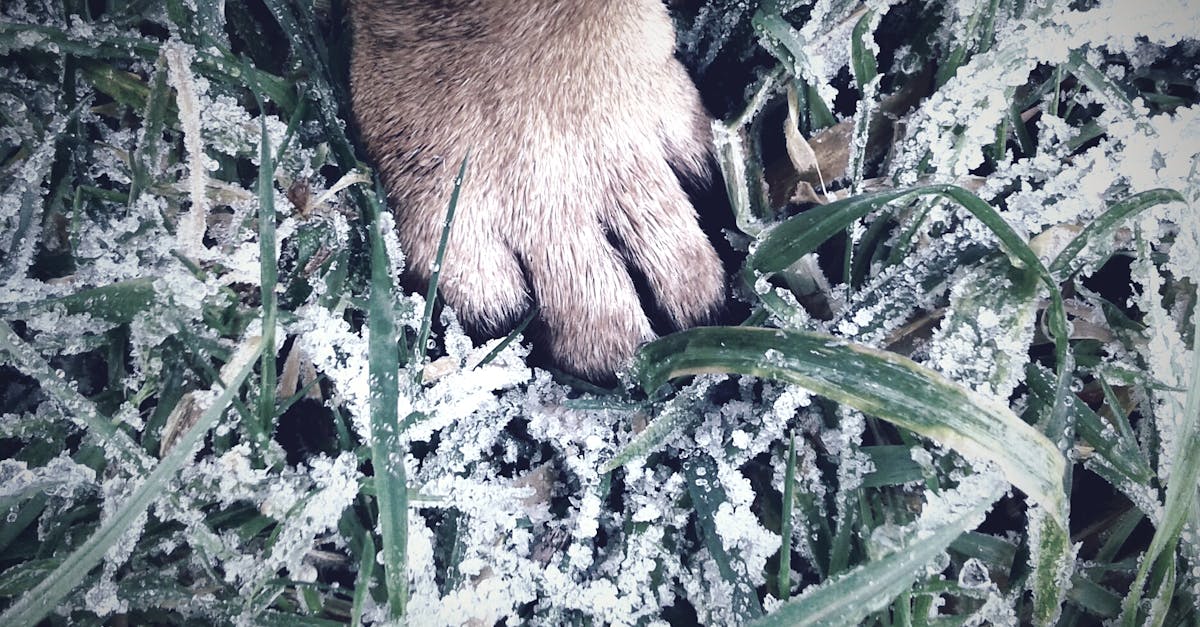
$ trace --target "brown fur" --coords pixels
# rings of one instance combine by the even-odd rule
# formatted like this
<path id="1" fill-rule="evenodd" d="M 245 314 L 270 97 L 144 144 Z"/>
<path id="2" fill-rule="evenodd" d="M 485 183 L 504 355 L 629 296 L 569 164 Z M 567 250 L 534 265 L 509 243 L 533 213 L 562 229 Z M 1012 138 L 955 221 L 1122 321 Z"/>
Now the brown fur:
<path id="1" fill-rule="evenodd" d="M 467 325 L 492 336 L 504 333 L 537 302 L 549 353 L 563 368 L 592 378 L 610 376 L 652 332 L 627 266 L 644 276 L 657 304 L 677 328 L 707 321 L 724 300 L 724 277 L 718 257 L 698 225 L 696 213 L 675 173 L 705 179 L 710 147 L 709 119 L 683 66 L 673 57 L 674 29 L 661 0 L 353 0 L 351 10 L 353 38 L 351 85 L 354 113 L 364 139 L 388 189 L 411 278 L 428 281 L 456 167 L 469 149 L 470 163 L 441 276 L 440 293 Z"/>

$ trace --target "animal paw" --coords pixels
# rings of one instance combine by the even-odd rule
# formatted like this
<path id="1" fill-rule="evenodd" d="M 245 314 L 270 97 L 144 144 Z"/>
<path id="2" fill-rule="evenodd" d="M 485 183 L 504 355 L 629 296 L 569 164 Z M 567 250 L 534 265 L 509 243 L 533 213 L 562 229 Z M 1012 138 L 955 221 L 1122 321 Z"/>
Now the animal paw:
<path id="1" fill-rule="evenodd" d="M 708 179 L 710 155 L 709 119 L 683 66 L 673 57 L 674 31 L 660 0 L 611 0 L 576 4 L 541 0 L 494 0 L 474 3 L 358 0 L 352 4 L 353 42 L 351 84 L 355 119 L 388 189 L 411 278 L 424 283 L 430 276 L 455 169 L 469 151 L 470 164 L 443 264 L 439 290 L 464 323 L 483 335 L 503 335 L 536 303 L 543 335 L 539 345 L 564 369 L 593 379 L 608 379 L 654 331 L 651 318 L 666 320 L 665 331 L 710 322 L 725 300 L 725 282 L 721 262 L 703 231 L 679 178 Z"/>

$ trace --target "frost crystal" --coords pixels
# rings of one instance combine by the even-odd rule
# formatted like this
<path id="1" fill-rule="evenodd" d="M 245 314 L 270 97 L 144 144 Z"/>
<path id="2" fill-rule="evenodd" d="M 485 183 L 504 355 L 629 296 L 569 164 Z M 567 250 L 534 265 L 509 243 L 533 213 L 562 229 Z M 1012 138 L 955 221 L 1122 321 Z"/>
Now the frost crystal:
<path id="1" fill-rule="evenodd" d="M 973 526 L 1008 485 L 991 467 L 973 467 L 934 445 L 893 439 L 894 429 L 786 383 L 708 374 L 672 382 L 675 396 L 567 387 L 525 363 L 529 350 L 518 341 L 492 356 L 500 339 L 476 344 L 446 307 L 431 343 L 434 361 L 404 366 L 397 404 L 405 448 L 368 462 L 404 464 L 409 482 L 408 572 L 412 597 L 406 624 L 664 624 L 663 610 L 685 597 L 703 623 L 744 623 L 781 548 L 795 548 L 793 585 L 813 580 L 813 565 L 830 559 L 821 528 L 853 532 L 851 560 L 890 556 L 952 524 Z M 42 503 L 28 534 L 57 556 L 78 545 L 76 512 L 98 506 L 105 521 L 125 505 L 185 418 L 211 404 L 215 394 L 195 391 L 239 345 L 232 337 L 260 332 L 259 194 L 250 182 L 264 139 L 277 151 L 288 133 L 283 102 L 248 112 L 239 68 L 230 64 L 222 11 L 188 0 L 178 10 L 195 17 L 194 32 L 156 5 L 144 30 L 65 14 L 60 2 L 6 3 L 0 53 L 23 61 L 0 69 L 1 142 L 10 158 L 0 176 L 0 309 L 29 353 L 16 368 L 30 382 L 7 383 L 0 435 L 29 448 L 0 463 L 0 496 L 11 524 Z M 779 55 L 783 78 L 755 93 L 745 120 L 760 123 L 778 86 L 797 80 L 842 116 L 855 95 L 849 194 L 879 186 L 951 183 L 974 190 L 1049 266 L 1088 225 L 1129 195 L 1164 187 L 1184 192 L 1187 202 L 1157 206 L 1093 238 L 1056 280 L 1071 285 L 1072 347 L 1092 360 L 1079 373 L 1115 380 L 1140 413 L 1139 434 L 1105 423 L 1100 438 L 1152 450 L 1158 482 L 1113 481 L 1156 524 L 1165 516 L 1158 491 L 1182 466 L 1176 455 L 1191 434 L 1184 390 L 1191 382 L 1194 287 L 1200 279 L 1200 225 L 1194 217 L 1200 105 L 1176 101 L 1200 79 L 1194 67 L 1181 70 L 1180 82 L 1133 99 L 1122 89 L 1195 52 L 1200 10 L 1185 0 L 1167 0 L 1150 9 L 1133 0 L 1029 5 L 1018 14 L 979 0 L 922 4 L 940 24 L 927 47 L 952 54 L 961 48 L 965 63 L 904 117 L 879 181 L 868 181 L 866 132 L 897 82 L 881 75 L 839 94 L 845 79 L 866 79 L 849 43 L 862 23 L 866 54 L 885 57 L 871 34 L 895 2 L 826 0 L 761 2 L 704 2 L 683 45 L 703 66 L 765 43 Z M 196 456 L 107 550 L 94 578 L 58 605 L 60 614 L 86 610 L 100 617 L 166 607 L 194 623 L 262 624 L 270 613 L 345 593 L 321 579 L 332 552 L 344 567 L 366 519 L 371 482 L 360 476 L 372 438 L 368 324 L 363 324 L 363 231 L 346 188 L 370 193 L 371 173 L 346 169 L 331 183 L 331 129 L 311 115 L 301 120 L 272 180 L 281 304 L 276 347 L 292 346 L 276 401 L 281 407 L 305 382 L 334 415 L 337 443 L 289 464 L 255 409 L 257 373 Z M 764 324 L 829 333 L 833 345 L 860 344 L 904 354 L 996 402 L 1032 408 L 1031 398 L 1017 398 L 1030 349 L 1041 350 L 1045 286 L 1012 280 L 1019 273 L 982 221 L 943 197 L 924 197 L 848 225 L 855 284 L 832 287 L 812 253 L 792 267 L 787 288 L 766 274 L 753 276 L 749 299 L 770 301 L 760 317 Z M 952 618 L 966 624 L 1017 624 L 1023 592 L 990 580 L 996 564 L 939 550 L 914 576 L 955 577 L 964 605 L 936 597 L 929 617 L 970 607 Z M 1083 280 L 1119 251 L 1132 251 L 1136 307 L 1147 330 L 1118 329 Z M 110 91 L 96 64 L 66 63 L 82 46 L 96 44 L 116 71 L 150 87 L 165 72 L 170 115 L 155 125 Z M 780 538 L 772 516 L 783 489 L 789 435 L 795 435 L 796 471 L 791 537 Z M 1190 521 L 1181 534 L 1182 587 L 1199 588 L 1200 531 Z M 423 295 L 397 296 L 393 320 L 407 338 L 422 324 Z M 406 265 L 392 213 L 384 211 L 379 222 L 394 284 Z M 721 122 L 714 127 L 720 152 L 745 158 L 760 142 Z M 890 69 L 914 76 L 930 63 L 925 52 L 905 44 Z M 798 282 L 813 284 L 829 310 L 814 316 L 795 298 Z M 1080 442 L 1082 463 L 1111 477 L 1122 471 Z M 782 345 L 756 357 L 772 373 L 793 367 Z M 1036 562 L 1046 512 L 1034 508 L 1027 543 Z M 387 625 L 390 612 L 367 594 L 363 620 Z M 633 442 L 644 448 L 613 472 L 601 471 Z M 306 91 L 316 104 L 336 101 L 318 79 Z M 1070 558 L 1052 573 L 1064 589 L 1072 576 Z M 246 592 L 246 604 L 217 597 L 224 587 Z M 754 236 L 738 234 L 736 248 L 761 251 Z M 751 234 L 766 226 L 761 217 L 738 216 Z M 647 424 L 669 431 L 647 445 Z M 881 476 L 919 471 L 880 488 Z M 98 424 L 115 427 L 111 435 L 84 431 Z M 1033 133 L 1007 141 L 1020 123 Z M 856 258 L 864 244 L 883 254 Z"/>
<path id="2" fill-rule="evenodd" d="M 64 452 L 50 460 L 46 465 L 30 469 L 25 461 L 13 460 L 0 460 L 0 499 L 7 499 L 27 497 L 38 491 L 49 495 L 67 498 L 82 490 L 95 488 L 96 474 L 93 469 L 76 463 Z"/>
<path id="3" fill-rule="evenodd" d="M 985 589 L 991 585 L 990 575 L 985 564 L 979 560 L 974 558 L 969 558 L 964 562 L 959 571 L 958 578 L 959 585 L 968 589 Z"/>
<path id="4" fill-rule="evenodd" d="M 184 132 L 185 145 L 189 161 L 189 187 L 191 206 L 186 218 L 179 224 L 178 239 L 180 248 L 189 255 L 201 256 L 205 250 L 202 240 L 205 232 L 208 213 L 208 203 L 205 190 L 207 179 L 201 127 L 201 104 L 199 99 L 204 90 L 203 83 L 198 84 L 191 70 L 193 52 L 180 42 L 175 41 L 163 47 L 169 70 L 169 79 L 177 94 L 177 103 Z"/>

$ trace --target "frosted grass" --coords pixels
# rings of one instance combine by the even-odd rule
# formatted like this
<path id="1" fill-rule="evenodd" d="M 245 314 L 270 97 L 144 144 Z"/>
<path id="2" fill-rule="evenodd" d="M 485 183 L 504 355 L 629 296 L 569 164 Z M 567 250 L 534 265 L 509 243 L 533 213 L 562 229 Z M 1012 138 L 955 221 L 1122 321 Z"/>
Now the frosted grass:
<path id="1" fill-rule="evenodd" d="M 265 13 L 175 2 L 149 14 L 113 6 L 103 14 L 66 16 L 58 6 L 6 5 L 1 23 L 0 259 L 3 368 L 0 479 L 0 607 L 6 621 L 279 624 L 494 624 L 676 624 L 692 617 L 709 624 L 910 624 L 926 619 L 974 624 L 1186 623 L 1197 615 L 1195 485 L 1195 291 L 1200 245 L 1194 213 L 1200 117 L 1194 71 L 1196 9 L 1185 2 L 1100 2 L 1087 10 L 995 0 L 951 4 L 710 1 L 682 11 L 683 53 L 701 73 L 731 81 L 715 147 L 737 230 L 728 239 L 747 255 L 738 288 L 752 311 L 745 328 L 695 330 L 650 344 L 619 387 L 604 390 L 529 367 L 521 333 L 476 343 L 430 293 L 395 292 L 405 260 L 382 192 L 346 132 L 337 9 L 270 0 Z M 827 129 L 845 128 L 846 170 L 816 172 L 820 193 L 801 194 L 792 171 L 830 162 Z M 255 329 L 277 334 L 257 360 L 239 352 Z M 869 376 L 844 376 L 854 355 L 876 366 Z M 815 356 L 801 360 L 786 339 L 810 338 Z M 813 385 L 813 369 L 843 373 Z"/>

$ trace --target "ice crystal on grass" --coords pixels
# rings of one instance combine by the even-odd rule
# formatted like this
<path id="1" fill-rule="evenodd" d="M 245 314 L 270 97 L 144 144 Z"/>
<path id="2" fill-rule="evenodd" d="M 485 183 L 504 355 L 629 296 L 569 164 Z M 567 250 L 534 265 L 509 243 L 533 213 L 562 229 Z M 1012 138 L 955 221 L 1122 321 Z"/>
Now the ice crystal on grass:
<path id="1" fill-rule="evenodd" d="M 1147 343 L 1141 349 L 1153 376 L 1164 384 L 1166 388 L 1158 389 L 1150 400 L 1155 410 L 1157 435 L 1161 442 L 1161 456 L 1158 466 L 1159 479 L 1168 482 L 1175 460 L 1171 457 L 1178 448 L 1178 432 L 1188 419 L 1184 412 L 1193 361 L 1190 349 L 1178 329 L 1179 321 L 1171 317 L 1161 301 L 1165 281 L 1161 271 L 1145 258 L 1141 258 L 1135 263 L 1134 280 L 1142 285 L 1142 294 L 1138 301 L 1139 307 L 1146 311 L 1149 324 Z M 1187 238 L 1172 248 L 1172 257 L 1177 255 L 1199 259 L 1196 249 L 1187 250 Z M 1148 230 L 1159 226 L 1157 217 L 1150 215 L 1141 220 L 1142 229 Z M 1185 276 L 1198 276 L 1200 266 L 1189 264 Z M 1183 228 L 1194 228 L 1195 219 L 1188 220 L 1193 226 Z M 1144 240 L 1141 245 L 1144 251 L 1146 245 Z M 1182 207 L 1181 211 L 1192 211 Z"/>
<path id="2" fill-rule="evenodd" d="M 714 514 L 714 526 L 726 550 L 741 557 L 745 564 L 746 574 L 754 585 L 761 585 L 767 559 L 778 551 L 780 538 L 763 527 L 751 507 L 755 493 L 748 480 L 735 469 L 727 465 L 718 463 L 718 475 L 727 497 Z"/>
<path id="3" fill-rule="evenodd" d="M 15 460 L 0 460 L 0 499 L 11 500 L 30 496 L 38 492 L 63 498 L 70 498 L 78 492 L 94 489 L 97 475 L 93 469 L 76 463 L 65 453 L 61 453 L 42 466 L 30 468 L 27 462 Z"/>
<path id="4" fill-rule="evenodd" d="M 111 544 L 92 578 L 57 604 L 61 610 L 240 624 L 290 620 L 295 612 L 343 622 L 359 601 L 366 623 L 385 624 L 390 610 L 345 579 L 376 589 L 368 538 L 386 570 L 367 448 L 372 441 L 367 267 L 356 203 L 373 193 L 370 175 L 342 161 L 335 95 L 323 70 L 322 34 L 305 32 L 313 17 L 287 3 L 268 3 L 287 31 L 289 58 L 257 69 L 224 55 L 230 41 L 245 58 L 263 61 L 260 18 L 230 4 L 215 21 L 200 2 L 109 23 L 30 2 L 4 6 L 5 22 L 0 47 L 23 60 L 0 69 L 5 164 L 0 177 L 0 311 L 42 366 L 17 368 L 26 379 L 4 385 L 0 435 L 20 453 L 0 462 L 0 499 L 9 506 L 0 537 L 42 542 L 47 555 L 68 555 L 90 527 L 74 517 L 94 507 L 108 521 L 170 447 L 169 438 L 215 398 L 206 389 L 245 335 L 261 333 L 260 191 L 256 186 L 262 140 L 279 151 L 293 113 L 291 80 L 304 80 L 309 108 L 272 172 L 280 312 L 275 346 L 290 383 L 262 390 L 258 372 L 151 508 Z M 786 611 L 791 590 L 824 591 L 840 575 L 904 552 L 950 523 L 973 526 L 1008 485 L 988 467 L 970 464 L 943 445 L 785 382 L 707 374 L 651 390 L 574 388 L 525 363 L 530 348 L 518 341 L 491 357 L 500 339 L 476 343 L 444 307 L 429 344 L 404 354 L 397 400 L 404 449 L 372 463 L 403 463 L 408 477 L 408 624 L 662 624 L 689 604 L 703 623 L 740 624 L 765 611 Z M 769 155 L 782 84 L 803 82 L 800 130 L 814 132 L 821 106 L 864 127 L 923 66 L 939 68 L 933 92 L 899 115 L 905 132 L 876 159 L 866 131 L 855 135 L 851 191 L 933 182 L 970 187 L 1049 265 L 1118 200 L 1155 188 L 1176 188 L 1195 202 L 1194 160 L 1200 132 L 1194 69 L 1172 75 L 1176 56 L 1195 57 L 1196 9 L 1177 1 L 1147 12 L 1133 2 L 1099 2 L 1085 10 L 965 0 L 941 7 L 870 2 L 871 20 L 850 1 L 710 3 L 700 8 L 684 46 L 705 65 L 736 61 L 778 62 L 737 130 L 719 124 L 720 149 L 741 159 L 748 189 L 731 190 L 755 215 L 742 216 L 751 251 L 773 212 L 804 214 L 809 207 L 755 207 L 759 170 L 779 192 Z M 830 347 L 865 346 L 899 353 L 1038 422 L 1048 420 L 1024 378 L 1029 358 L 1052 367 L 1044 324 L 1048 289 L 1063 289 L 1072 319 L 1070 349 L 1079 364 L 1065 385 L 1095 409 L 1100 426 L 1063 444 L 1160 525 L 1160 492 L 1181 465 L 1170 453 L 1181 438 L 1200 233 L 1186 203 L 1162 204 L 1093 237 L 1054 287 L 1025 280 L 984 222 L 943 197 L 881 207 L 844 226 L 847 255 L 823 248 L 803 262 L 828 311 L 809 313 L 783 276 L 750 275 L 755 323 L 831 334 Z M 1003 541 L 977 532 L 913 567 L 911 609 L 967 624 L 1016 624 L 1028 592 L 993 574 L 1013 571 L 1013 544 L 1030 545 L 1030 562 L 1054 592 L 1068 587 L 1076 547 L 1048 556 L 1051 513 L 1033 508 L 1026 537 Z M 1101 271 L 1123 249 L 1134 256 L 1135 312 L 1082 277 Z M 405 346 L 423 323 L 424 295 L 396 295 L 392 319 Z M 1148 456 L 1135 472 L 1155 473 L 1159 482 L 1131 481 L 1098 446 L 1114 441 Z M 393 284 L 406 266 L 390 210 L 378 216 Z M 791 367 L 783 344 L 747 357 L 768 372 Z M 906 12 L 924 12 L 923 40 L 876 30 L 907 21 Z M 867 59 L 852 59 L 851 36 L 880 67 L 863 90 L 854 82 Z M 332 431 L 282 451 L 280 443 L 309 429 Z M 879 597 L 852 611 L 901 609 L 902 601 Z M 1024 515 L 999 510 L 992 523 L 1022 528 Z M 1195 528 L 1184 528 L 1182 556 L 1195 561 Z M 116 425 L 113 434 L 79 434 L 87 425 Z M 268 92 L 260 111 L 247 88 Z M 724 354 L 697 368 L 720 371 Z"/>
<path id="5" fill-rule="evenodd" d="M 274 571 L 283 569 L 294 578 L 311 581 L 315 573 L 302 561 L 313 546 L 316 537 L 335 528 L 343 511 L 354 499 L 357 493 L 358 477 L 357 464 L 352 453 L 346 452 L 333 459 L 319 457 L 309 461 L 308 477 L 313 483 L 307 486 L 301 499 L 289 498 L 290 504 L 273 503 L 278 511 L 272 511 L 269 506 L 276 495 L 272 493 L 263 504 L 264 513 L 282 521 L 283 527 L 265 561 L 266 567 Z"/>
<path id="6" fill-rule="evenodd" d="M 204 250 L 203 238 L 208 214 L 208 204 L 206 189 L 208 168 L 206 164 L 201 122 L 202 97 L 207 90 L 207 80 L 196 81 L 191 69 L 194 51 L 181 42 L 175 41 L 164 46 L 164 55 L 167 61 L 168 78 L 175 91 L 188 161 L 188 188 L 191 205 L 186 216 L 180 223 L 177 235 L 178 245 L 187 255 L 200 256 Z"/>
<path id="7" fill-rule="evenodd" d="M 1022 296 L 1016 293 L 1001 265 L 989 264 L 966 274 L 957 281 L 951 291 L 951 306 L 931 341 L 929 361 L 931 366 L 954 380 L 966 383 L 978 391 L 1003 398 L 1008 396 L 1020 382 L 1026 361 L 1026 356 L 1034 334 L 1034 317 L 1037 303 L 1032 294 Z"/>
<path id="8" fill-rule="evenodd" d="M 99 582 L 88 590 L 84 596 L 85 607 L 97 616 L 104 617 L 128 611 L 128 602 L 119 598 L 116 584 L 112 581 L 111 574 L 106 572 Z"/>
<path id="9" fill-rule="evenodd" d="M 0 229 L 0 246 L 5 250 L 4 267 L 5 271 L 3 301 L 19 300 L 23 295 L 22 287 L 29 267 L 32 261 L 40 230 L 36 225 L 40 222 L 42 187 L 45 178 L 49 175 L 58 137 L 65 129 L 68 119 L 57 115 L 47 126 L 47 130 L 34 152 L 18 166 L 16 174 L 0 195 L 0 223 L 6 228 Z"/>
<path id="10" fill-rule="evenodd" d="M 354 333 L 348 323 L 323 307 L 307 306 L 298 311 L 298 341 L 319 370 L 333 381 L 337 394 L 351 412 L 357 434 L 366 441 L 371 437 L 369 414 L 370 389 L 368 372 L 366 330 L 359 334 Z M 401 410 L 400 415 L 408 413 Z"/>

